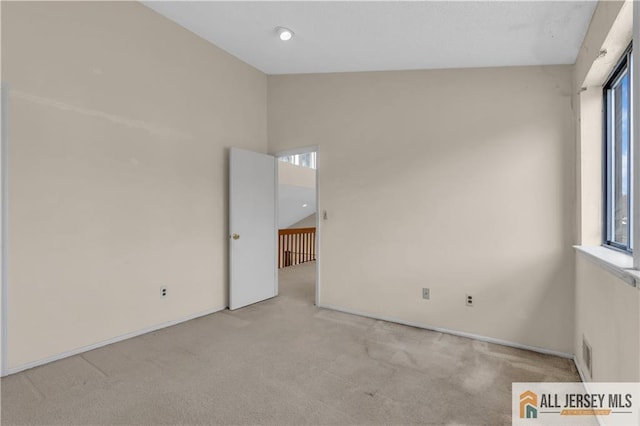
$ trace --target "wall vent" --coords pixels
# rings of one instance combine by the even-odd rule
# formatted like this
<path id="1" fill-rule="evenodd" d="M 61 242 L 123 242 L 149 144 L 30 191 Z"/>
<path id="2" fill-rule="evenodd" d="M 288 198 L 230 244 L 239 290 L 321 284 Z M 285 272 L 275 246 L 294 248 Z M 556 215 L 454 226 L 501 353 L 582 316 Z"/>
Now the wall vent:
<path id="1" fill-rule="evenodd" d="M 590 345 L 586 339 L 583 334 L 582 339 L 582 358 L 585 365 L 590 378 L 594 377 L 593 376 L 592 371 L 592 349 Z"/>

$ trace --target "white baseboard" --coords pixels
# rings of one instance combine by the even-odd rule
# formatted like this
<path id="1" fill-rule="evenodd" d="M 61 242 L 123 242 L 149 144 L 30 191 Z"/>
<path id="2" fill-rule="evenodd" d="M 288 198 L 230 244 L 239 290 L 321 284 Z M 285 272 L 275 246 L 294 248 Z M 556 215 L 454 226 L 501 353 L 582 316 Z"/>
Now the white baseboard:
<path id="1" fill-rule="evenodd" d="M 584 378 L 588 377 L 584 374 L 583 368 L 582 370 L 580 363 L 578 361 L 576 356 L 574 354 L 573 359 L 573 361 L 575 365 L 582 382 L 584 383 L 588 383 L 588 381 Z"/>
<path id="2" fill-rule="evenodd" d="M 352 310 L 330 305 L 321 304 L 317 307 L 365 317 L 424 329 L 443 333 L 472 339 L 485 342 L 526 350 L 543 354 L 556 356 L 568 359 L 574 359 L 574 355 L 572 354 L 547 349 L 518 343 L 495 338 L 478 335 L 449 329 L 431 326 L 419 323 L 411 322 L 389 317 L 381 316 Z"/>
<path id="3" fill-rule="evenodd" d="M 586 393 L 593 393 L 590 387 L 591 382 L 586 380 L 585 378 L 588 377 L 585 373 L 577 359 L 577 356 L 574 355 L 573 360 L 581 380 L 584 386 Z M 599 426 L 603 426 L 606 424 L 604 420 L 603 416 L 595 416 Z"/>
<path id="4" fill-rule="evenodd" d="M 115 343 L 135 337 L 155 331 L 204 316 L 212 314 L 226 309 L 226 306 L 211 309 L 174 320 L 165 322 L 122 335 L 96 343 L 58 354 L 15 367 L 9 368 L 2 372 L 2 377 L 13 374 L 75 355 L 86 352 L 111 344 Z"/>
<path id="5" fill-rule="evenodd" d="M 317 307 L 341 312 L 414 327 L 472 339 L 535 352 L 544 354 L 551 355 L 573 360 L 582 381 L 586 383 L 585 376 L 575 356 L 571 354 L 546 349 L 479 335 L 437 327 L 429 326 L 424 324 L 400 320 L 398 319 L 361 312 L 330 305 L 321 304 Z M 15 367 L 9 368 L 2 373 L 2 377 L 82 353 L 90 351 L 110 344 L 115 343 L 155 331 L 197 318 L 215 313 L 226 309 L 226 306 L 201 312 L 178 319 L 162 323 L 119 336 L 93 344 L 85 346 Z"/>

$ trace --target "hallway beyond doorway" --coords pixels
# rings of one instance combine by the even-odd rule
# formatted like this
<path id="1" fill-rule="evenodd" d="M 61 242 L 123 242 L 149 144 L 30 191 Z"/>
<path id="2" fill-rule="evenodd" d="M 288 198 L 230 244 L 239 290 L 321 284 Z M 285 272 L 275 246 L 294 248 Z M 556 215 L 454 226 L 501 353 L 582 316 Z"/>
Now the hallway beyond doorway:
<path id="1" fill-rule="evenodd" d="M 312 261 L 279 269 L 279 297 L 283 297 L 288 298 L 297 303 L 303 303 L 307 305 L 313 306 L 315 297 L 316 266 L 316 262 Z"/>

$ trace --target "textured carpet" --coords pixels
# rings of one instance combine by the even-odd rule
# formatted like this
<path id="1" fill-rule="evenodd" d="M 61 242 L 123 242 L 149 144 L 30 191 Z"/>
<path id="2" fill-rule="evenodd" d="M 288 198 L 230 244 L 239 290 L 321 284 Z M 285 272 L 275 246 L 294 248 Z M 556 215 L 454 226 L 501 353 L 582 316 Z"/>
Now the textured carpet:
<path id="1" fill-rule="evenodd" d="M 2 424 L 295 424 L 511 424 L 511 381 L 579 381 L 572 362 L 564 359 L 317 308 L 313 304 L 315 264 L 304 264 L 281 271 L 279 297 L 234 312 L 224 311 L 10 376 L 2 380 Z"/>

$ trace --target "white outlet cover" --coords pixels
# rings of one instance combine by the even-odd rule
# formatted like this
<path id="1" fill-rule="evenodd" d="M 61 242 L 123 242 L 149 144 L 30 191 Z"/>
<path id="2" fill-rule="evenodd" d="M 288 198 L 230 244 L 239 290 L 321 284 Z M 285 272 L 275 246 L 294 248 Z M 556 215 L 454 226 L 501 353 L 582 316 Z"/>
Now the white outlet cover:
<path id="1" fill-rule="evenodd" d="M 423 288 L 422 291 L 422 295 L 423 299 L 428 300 L 430 299 L 430 289 L 428 288 Z"/>

